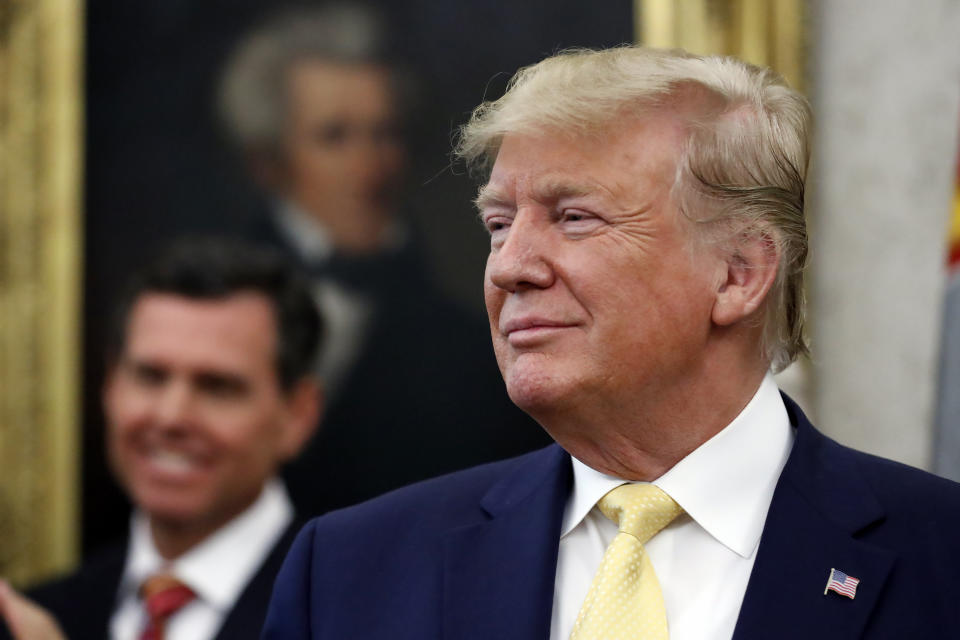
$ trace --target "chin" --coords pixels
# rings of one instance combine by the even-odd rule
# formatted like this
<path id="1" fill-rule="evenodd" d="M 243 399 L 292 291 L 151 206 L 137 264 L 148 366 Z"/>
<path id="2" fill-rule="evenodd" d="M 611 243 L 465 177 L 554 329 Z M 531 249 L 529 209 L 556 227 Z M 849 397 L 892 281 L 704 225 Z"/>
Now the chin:
<path id="1" fill-rule="evenodd" d="M 521 372 L 511 371 L 506 378 L 506 385 L 509 397 L 513 403 L 536 419 L 541 414 L 561 409 L 571 396 L 566 387 L 553 377 L 539 372 Z"/>
<path id="2" fill-rule="evenodd" d="M 139 507 L 152 518 L 170 525 L 179 526 L 188 525 L 204 518 L 209 506 L 198 500 L 193 496 L 168 492 L 155 492 L 144 492 L 134 496 L 134 500 Z"/>

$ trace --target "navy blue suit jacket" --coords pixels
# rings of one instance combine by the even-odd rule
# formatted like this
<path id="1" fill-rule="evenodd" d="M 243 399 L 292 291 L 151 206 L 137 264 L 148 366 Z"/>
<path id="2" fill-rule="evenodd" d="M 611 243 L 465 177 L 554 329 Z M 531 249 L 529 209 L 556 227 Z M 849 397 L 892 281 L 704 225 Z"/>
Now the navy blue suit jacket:
<path id="1" fill-rule="evenodd" d="M 556 445 L 524 456 L 428 481 L 311 521 L 298 536 L 277 579 L 263 636 L 264 640 L 341 639 L 548 640 L 561 521 L 572 480 L 570 457 Z M 773 498 L 734 635 L 734 639 L 884 638 L 955 637 L 960 631 L 960 485 L 902 465 L 845 448 L 817 432 L 794 404 L 786 401 L 797 438 Z M 824 590 L 832 567 L 861 580 L 854 600 Z"/>

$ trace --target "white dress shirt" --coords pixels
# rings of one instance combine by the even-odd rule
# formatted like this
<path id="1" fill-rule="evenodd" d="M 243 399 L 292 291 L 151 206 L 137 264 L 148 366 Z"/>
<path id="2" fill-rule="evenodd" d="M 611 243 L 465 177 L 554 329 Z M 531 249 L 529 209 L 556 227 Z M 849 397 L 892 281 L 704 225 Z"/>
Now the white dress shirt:
<path id="1" fill-rule="evenodd" d="M 772 376 L 767 375 L 753 398 L 733 422 L 653 482 L 686 511 L 645 545 L 663 592 L 671 640 L 729 640 L 732 636 L 775 487 L 792 447 L 794 434 L 784 405 Z M 551 633 L 551 640 L 567 640 L 605 550 L 617 533 L 617 527 L 595 507 L 600 497 L 625 481 L 596 471 L 573 458 L 574 485 L 565 510 L 559 550 Z"/>
<path id="2" fill-rule="evenodd" d="M 239 597 L 293 519 L 294 510 L 285 488 L 279 480 L 273 479 L 267 483 L 257 500 L 246 510 L 197 546 L 172 562 L 164 561 L 155 547 L 147 518 L 141 511 L 132 516 L 130 544 L 118 595 L 117 606 L 110 620 L 110 636 L 112 640 L 137 640 L 147 625 L 147 616 L 137 591 L 145 579 L 158 572 L 169 572 L 194 591 L 197 597 L 171 617 L 165 629 L 165 640 L 211 640 L 215 636 Z"/>

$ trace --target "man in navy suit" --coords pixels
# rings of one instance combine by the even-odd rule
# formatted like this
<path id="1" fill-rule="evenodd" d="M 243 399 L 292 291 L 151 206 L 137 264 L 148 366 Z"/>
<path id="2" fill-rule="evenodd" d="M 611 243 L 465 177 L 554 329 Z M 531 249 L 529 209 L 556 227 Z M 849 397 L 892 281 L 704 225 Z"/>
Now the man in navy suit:
<path id="1" fill-rule="evenodd" d="M 563 52 L 517 74 L 503 98 L 480 106 L 461 132 L 458 153 L 488 175 L 476 202 L 491 239 L 484 290 L 495 352 L 511 399 L 547 429 L 557 444 L 526 456 L 435 479 L 313 521 L 300 533 L 278 578 L 264 633 L 265 639 L 348 638 L 551 639 L 614 636 L 583 631 L 600 602 L 590 582 L 612 566 L 618 526 L 598 508 L 625 484 L 643 485 L 681 513 L 641 545 L 623 574 L 656 586 L 644 592 L 644 614 L 661 616 L 672 640 L 712 638 L 895 638 L 955 634 L 960 583 L 960 486 L 915 470 L 844 448 L 817 432 L 793 403 L 779 393 L 770 375 L 805 353 L 802 274 L 808 248 L 803 208 L 810 118 L 808 103 L 772 72 L 728 59 L 626 46 L 615 50 Z M 618 617 L 622 637 L 658 639 Z"/>

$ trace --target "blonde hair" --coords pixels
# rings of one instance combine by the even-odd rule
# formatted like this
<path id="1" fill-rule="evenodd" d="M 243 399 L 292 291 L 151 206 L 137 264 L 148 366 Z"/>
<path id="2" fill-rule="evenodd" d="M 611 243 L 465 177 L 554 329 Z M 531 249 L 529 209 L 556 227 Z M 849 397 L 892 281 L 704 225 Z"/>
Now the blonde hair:
<path id="1" fill-rule="evenodd" d="M 636 45 L 603 50 L 568 50 L 519 71 L 509 82 L 506 94 L 496 101 L 481 103 L 459 132 L 455 152 L 472 170 L 489 171 L 505 135 L 515 133 L 562 135 L 575 138 L 610 129 L 623 119 L 638 118 L 657 109 L 685 108 L 676 112 L 686 119 L 688 135 L 673 190 L 682 213 L 712 237 L 724 230 L 726 238 L 761 235 L 776 243 L 780 258 L 775 282 L 765 302 L 763 351 L 774 370 L 780 370 L 801 355 L 809 353 L 805 336 L 803 275 L 808 245 L 804 212 L 804 184 L 809 161 L 810 109 L 805 97 L 790 88 L 777 73 L 726 56 L 696 56 L 680 50 L 656 50 Z"/>

